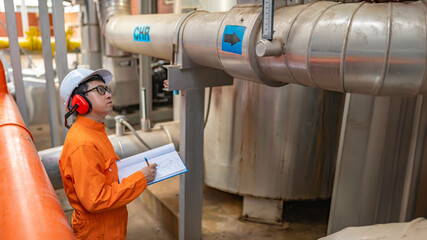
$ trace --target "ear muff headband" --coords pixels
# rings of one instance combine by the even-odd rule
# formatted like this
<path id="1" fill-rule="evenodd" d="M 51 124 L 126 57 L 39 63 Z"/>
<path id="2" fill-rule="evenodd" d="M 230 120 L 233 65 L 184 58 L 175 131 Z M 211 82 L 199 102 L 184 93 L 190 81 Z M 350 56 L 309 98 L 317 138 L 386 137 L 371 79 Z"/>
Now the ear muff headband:
<path id="1" fill-rule="evenodd" d="M 78 105 L 77 109 L 75 111 L 80 114 L 86 114 L 90 112 L 91 110 L 91 104 L 88 98 L 83 95 L 78 93 L 72 97 L 71 104 L 72 107 Z"/>
<path id="2" fill-rule="evenodd" d="M 74 90 L 73 92 L 74 94 L 71 99 L 71 103 L 68 107 L 69 112 L 65 114 L 65 119 L 64 123 L 67 128 L 70 128 L 67 123 L 67 119 L 73 114 L 77 112 L 77 113 L 82 114 L 86 114 L 90 112 L 91 112 L 92 108 L 91 103 L 88 98 L 84 95 L 86 93 L 74 93 Z M 87 82 L 91 80 L 100 80 L 104 82 L 105 83 L 104 79 L 99 75 L 95 75 L 84 81 Z"/>
<path id="3" fill-rule="evenodd" d="M 68 126 L 68 121 L 67 121 L 70 116 L 74 113 L 75 113 L 78 106 L 79 105 L 76 105 L 72 108 L 68 110 L 70 111 L 65 114 L 65 119 L 64 124 L 69 130 L 70 128 L 69 124 Z"/>

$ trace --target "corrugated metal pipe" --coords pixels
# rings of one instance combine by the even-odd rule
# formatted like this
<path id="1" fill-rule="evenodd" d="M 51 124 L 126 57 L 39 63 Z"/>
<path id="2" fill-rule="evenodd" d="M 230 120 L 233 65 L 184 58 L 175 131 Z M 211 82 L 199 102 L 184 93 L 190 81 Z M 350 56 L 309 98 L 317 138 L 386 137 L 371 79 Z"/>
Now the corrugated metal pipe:
<path id="1" fill-rule="evenodd" d="M 1 160 L 0 169 L 2 180 L 0 187 L 0 239 L 74 239 L 73 233 L 39 158 L 30 133 L 26 127 L 21 116 L 18 108 L 12 96 L 8 94 L 3 66 L 0 60 L 0 152 Z"/>
<path id="2" fill-rule="evenodd" d="M 112 45 L 122 50 L 170 60 L 174 60 L 179 46 L 183 47 L 183 54 L 194 62 L 200 65 L 223 70 L 233 77 L 259 82 L 272 86 L 281 86 L 287 83 L 293 83 L 335 91 L 373 95 L 412 96 L 419 94 L 427 94 L 426 73 L 427 51 L 427 36 L 426 1 L 382 3 L 378 4 L 364 2 L 347 4 L 323 1 L 294 6 L 276 8 L 274 15 L 274 38 L 272 42 L 261 40 L 262 9 L 260 5 L 237 5 L 228 12 L 212 13 L 201 11 L 185 14 L 128 15 L 122 9 L 128 6 L 127 1 L 121 0 L 99 1 L 99 8 L 102 12 L 102 28 L 106 38 Z M 227 50 L 225 36 L 231 28 L 240 28 L 243 33 L 242 37 L 237 39 L 237 51 Z"/>
<path id="3" fill-rule="evenodd" d="M 113 9 L 116 16 L 122 15 L 126 15 L 124 16 L 130 15 L 130 5 L 129 0 L 117 0 L 113 1 L 97 0 L 93 0 L 93 3 L 97 4 L 98 16 L 100 26 L 104 26 L 109 20 L 107 16 L 109 16 Z M 103 46 L 104 48 L 104 54 L 109 57 L 122 57 L 130 55 L 129 53 L 116 48 L 108 42 L 106 41 Z M 103 32 L 104 28 L 101 28 L 101 32 Z M 89 2 L 92 0 L 86 0 Z"/>

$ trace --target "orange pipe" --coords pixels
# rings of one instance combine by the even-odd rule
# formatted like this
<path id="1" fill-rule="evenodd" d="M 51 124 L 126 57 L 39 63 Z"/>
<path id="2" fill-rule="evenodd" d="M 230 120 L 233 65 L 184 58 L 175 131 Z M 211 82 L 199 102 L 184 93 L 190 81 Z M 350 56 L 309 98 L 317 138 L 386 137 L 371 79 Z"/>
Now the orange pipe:
<path id="1" fill-rule="evenodd" d="M 5 77 L 5 73 L 3 65 L 0 59 L 0 94 L 7 93 L 8 93 L 6 81 Z"/>
<path id="2" fill-rule="evenodd" d="M 8 93 L 3 66 L 0 60 L 0 173 L 1 177 L 0 190 L 0 239 L 74 239 L 73 233 L 39 157 L 33 142 L 32 135 L 26 127 L 21 116 L 18 108 L 12 96 Z"/>

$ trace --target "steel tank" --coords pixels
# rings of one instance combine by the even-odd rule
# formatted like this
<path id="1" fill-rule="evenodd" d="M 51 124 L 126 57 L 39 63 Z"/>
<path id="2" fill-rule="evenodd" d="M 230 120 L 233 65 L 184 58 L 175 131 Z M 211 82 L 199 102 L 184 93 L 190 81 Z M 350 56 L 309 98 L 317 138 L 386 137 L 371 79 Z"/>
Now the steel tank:
<path id="1" fill-rule="evenodd" d="M 205 166 L 205 183 L 209 186 L 225 191 L 242 195 L 286 200 L 331 198 L 336 157 L 338 149 L 340 126 L 344 100 L 344 94 L 340 93 L 294 85 L 275 88 L 251 82 L 235 79 L 235 85 L 228 87 L 213 88 L 209 117 L 205 130 L 205 148 L 204 152 Z"/>
<path id="2" fill-rule="evenodd" d="M 272 199 L 293 200 L 327 198 L 331 197 L 336 159 L 338 148 L 341 119 L 344 103 L 344 94 L 291 84 L 277 88 L 234 78 L 234 86 L 217 87 L 213 88 L 209 115 L 205 130 L 204 160 L 205 164 L 205 185 L 232 193 Z"/>

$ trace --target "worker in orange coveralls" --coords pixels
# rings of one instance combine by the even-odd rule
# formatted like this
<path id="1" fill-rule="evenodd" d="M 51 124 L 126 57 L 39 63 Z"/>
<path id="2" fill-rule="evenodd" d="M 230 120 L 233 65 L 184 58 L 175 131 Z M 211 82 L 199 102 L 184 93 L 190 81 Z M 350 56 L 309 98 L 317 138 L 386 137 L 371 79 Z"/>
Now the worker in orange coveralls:
<path id="1" fill-rule="evenodd" d="M 104 119 L 113 109 L 111 90 L 107 86 L 113 76 L 108 70 L 102 69 L 94 71 L 87 69 L 77 69 L 70 72 L 64 79 L 60 87 L 60 96 L 67 110 L 66 119 L 73 114 L 77 114 L 77 118 L 67 134 L 59 162 L 59 166 L 66 194 L 70 203 L 74 210 L 72 217 L 72 228 L 77 239 L 126 239 L 128 215 L 126 205 L 140 195 L 147 186 L 147 182 L 153 181 L 156 173 L 156 164 L 151 164 L 119 182 L 116 160 L 119 160 L 105 132 Z M 64 122 L 68 128 L 67 121 Z"/>

